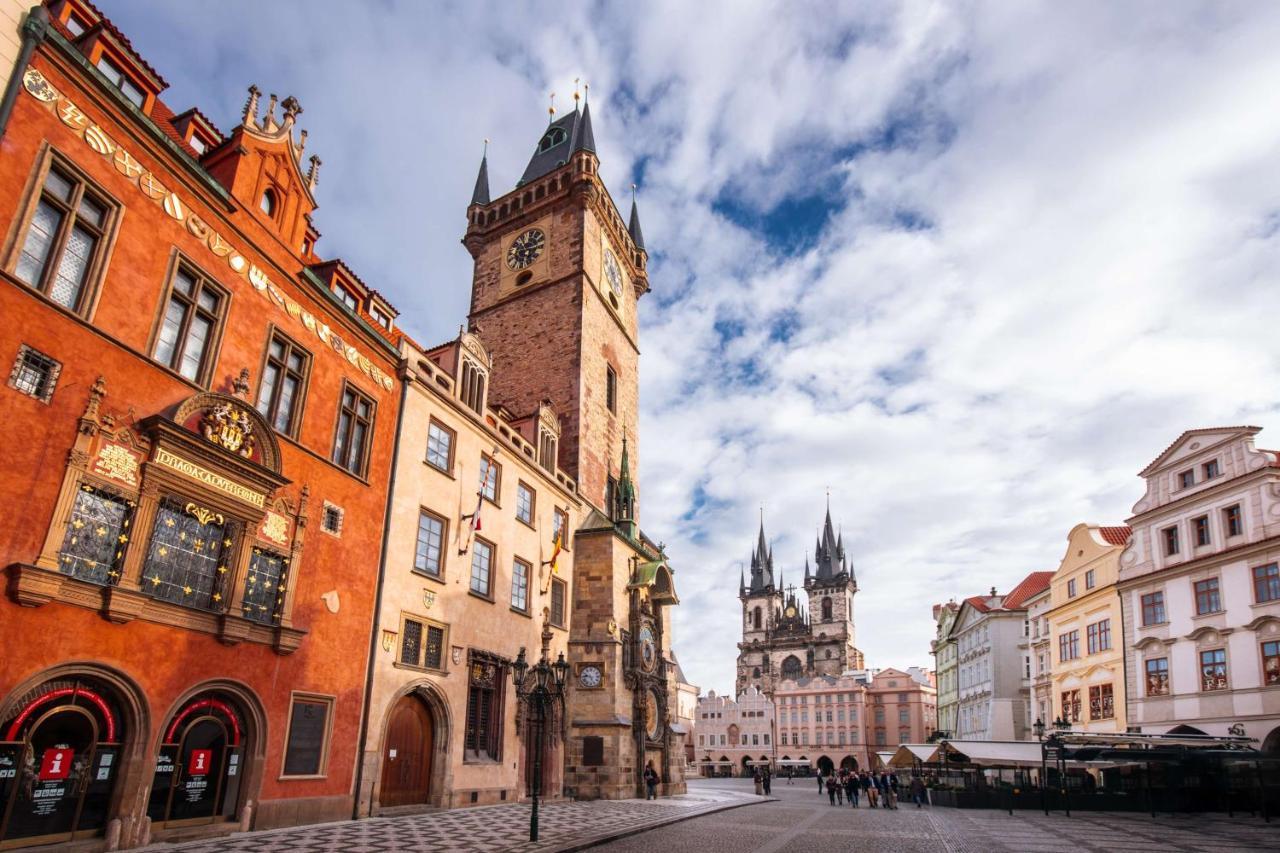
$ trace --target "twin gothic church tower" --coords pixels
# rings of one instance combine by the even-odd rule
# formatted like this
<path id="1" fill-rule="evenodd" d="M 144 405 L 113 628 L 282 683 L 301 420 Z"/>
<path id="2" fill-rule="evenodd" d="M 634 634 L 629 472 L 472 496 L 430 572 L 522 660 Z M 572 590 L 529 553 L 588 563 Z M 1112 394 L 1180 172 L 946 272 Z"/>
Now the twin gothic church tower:
<path id="1" fill-rule="evenodd" d="M 592 507 L 566 547 L 574 548 L 569 645 L 570 672 L 563 732 L 566 792 L 580 799 L 633 797 L 641 793 L 641 774 L 649 762 L 660 772 L 666 792 L 684 791 L 684 732 L 675 722 L 675 666 L 671 651 L 671 606 L 678 604 L 672 572 L 662 548 L 639 529 L 638 491 L 631 474 L 640 454 L 638 422 L 638 301 L 649 289 L 646 251 L 634 198 L 625 220 L 601 179 L 589 106 L 576 107 L 548 124 L 516 188 L 496 199 L 490 197 L 487 158 L 483 159 L 467 213 L 468 225 L 463 242 L 475 261 L 468 323 L 493 357 L 491 396 L 515 413 L 542 412 L 555 421 L 559 441 L 537 451 L 555 454 L 559 466 L 574 476 L 579 495 Z"/>
<path id="2" fill-rule="evenodd" d="M 735 692 L 740 695 L 748 686 L 755 686 L 771 697 L 780 682 L 822 675 L 838 676 L 846 670 L 864 668 L 863 653 L 855 646 L 854 597 L 858 589 L 855 572 L 846 555 L 842 537 L 834 531 L 829 507 L 816 544 L 812 569 L 806 556 L 801 599 L 794 585 L 785 588 L 780 570 L 775 573 L 772 548 L 766 540 L 762 519 L 758 539 L 752 555 L 750 577 L 741 576 L 739 596 L 743 609 L 743 636 L 739 646 Z"/>

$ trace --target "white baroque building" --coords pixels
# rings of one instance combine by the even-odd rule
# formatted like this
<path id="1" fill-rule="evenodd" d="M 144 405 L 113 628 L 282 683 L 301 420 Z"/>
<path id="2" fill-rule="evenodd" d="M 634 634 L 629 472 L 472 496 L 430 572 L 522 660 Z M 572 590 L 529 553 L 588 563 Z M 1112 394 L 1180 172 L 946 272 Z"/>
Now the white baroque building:
<path id="1" fill-rule="evenodd" d="M 957 649 L 959 700 L 955 738 L 959 740 L 1021 740 L 1028 738 L 1032 720 L 1028 719 L 1029 681 L 1026 675 L 1027 640 L 1026 635 L 1027 600 L 1042 591 L 1048 584 L 1053 572 L 1033 572 L 1006 595 L 998 595 L 993 588 L 990 595 L 969 597 L 962 603 L 951 630 Z"/>
<path id="2" fill-rule="evenodd" d="M 1280 454 L 1254 447 L 1258 426 L 1187 430 L 1141 473 L 1147 487 L 1129 522 L 1134 534 L 1120 557 L 1119 589 L 1124 618 L 1129 725 L 1144 732 L 1195 731 L 1216 735 L 1241 733 L 1257 739 L 1264 750 L 1280 750 L 1280 465 Z"/>

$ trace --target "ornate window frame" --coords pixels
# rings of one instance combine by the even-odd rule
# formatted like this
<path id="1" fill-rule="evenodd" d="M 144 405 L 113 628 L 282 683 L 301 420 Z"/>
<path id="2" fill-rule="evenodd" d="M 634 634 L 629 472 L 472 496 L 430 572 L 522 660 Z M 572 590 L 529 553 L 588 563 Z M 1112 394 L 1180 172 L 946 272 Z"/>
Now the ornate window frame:
<path id="1" fill-rule="evenodd" d="M 119 425 L 115 416 L 102 410 L 107 385 L 101 376 L 92 387 L 73 444 L 43 546 L 32 564 L 12 564 L 10 594 L 20 605 L 38 607 L 54 601 L 99 611 L 108 622 L 125 623 L 136 619 L 215 635 L 230 646 L 245 641 L 270 645 L 284 655 L 297 649 L 307 632 L 292 626 L 295 582 L 301 568 L 309 489 L 304 486 L 296 502 L 279 493 L 291 482 L 279 473 L 279 446 L 269 425 L 246 400 L 217 393 L 198 393 L 177 406 L 171 415 L 153 414 L 132 427 Z M 229 577 L 221 587 L 227 592 L 215 610 L 201 610 L 152 597 L 144 590 L 141 576 L 161 501 L 170 497 L 233 520 L 243 526 L 225 562 Z M 117 578 L 103 586 L 59 571 L 59 557 L 77 493 L 85 486 L 107 490 L 135 503 Z M 273 551 L 288 559 L 277 619 L 270 624 L 245 618 L 242 611 L 250 562 L 255 549 Z"/>

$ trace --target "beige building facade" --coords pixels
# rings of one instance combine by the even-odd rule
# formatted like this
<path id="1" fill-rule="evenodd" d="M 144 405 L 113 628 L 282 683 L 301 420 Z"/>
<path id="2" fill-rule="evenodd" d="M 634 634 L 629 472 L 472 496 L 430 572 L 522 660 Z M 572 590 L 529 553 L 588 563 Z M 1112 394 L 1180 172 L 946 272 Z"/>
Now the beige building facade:
<path id="1" fill-rule="evenodd" d="M 583 508 L 570 477 L 554 465 L 559 420 L 548 406 L 519 421 L 486 403 L 492 362 L 479 336 L 465 332 L 453 341 L 425 353 L 408 341 L 403 344 L 405 393 L 396 466 L 360 796 L 361 815 L 414 805 L 450 807 L 517 801 L 528 794 L 532 770 L 529 752 L 531 735 L 513 691 L 510 664 L 523 647 L 532 662 L 539 658 L 543 628 L 550 630 L 549 658 L 567 650 L 574 548 L 556 548 L 557 539 L 580 522 Z M 563 779 L 562 714 L 547 731 L 542 794 L 559 797 Z"/>
<path id="2" fill-rule="evenodd" d="M 1066 552 L 1050 584 L 1051 608 L 1048 612 L 1049 631 L 1048 644 L 1052 658 L 1051 693 L 1053 719 L 1065 720 L 1076 732 L 1123 733 L 1126 729 L 1122 616 L 1116 587 L 1120 554 L 1132 533 L 1128 527 L 1079 524 L 1069 532 Z"/>
<path id="3" fill-rule="evenodd" d="M 713 690 L 698 700 L 694 733 L 694 746 L 699 772 L 702 776 L 751 775 L 754 766 L 772 764 L 774 760 L 775 715 L 773 702 L 756 687 L 750 687 L 736 699 L 718 695 Z"/>
<path id="4" fill-rule="evenodd" d="M 1118 591 L 1124 615 L 1129 725 L 1145 733 L 1190 732 L 1253 737 L 1264 751 L 1280 750 L 1280 454 L 1254 446 L 1259 427 L 1241 426 L 1187 430 L 1141 472 L 1147 487 L 1128 522 L 1134 533 L 1120 556 Z"/>

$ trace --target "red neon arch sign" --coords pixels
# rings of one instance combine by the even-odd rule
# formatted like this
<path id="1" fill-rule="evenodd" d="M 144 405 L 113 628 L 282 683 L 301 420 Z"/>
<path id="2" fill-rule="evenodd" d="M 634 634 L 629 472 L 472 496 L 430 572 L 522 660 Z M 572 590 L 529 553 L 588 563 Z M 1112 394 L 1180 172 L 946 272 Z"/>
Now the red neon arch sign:
<path id="1" fill-rule="evenodd" d="M 211 708 L 220 712 L 228 718 L 232 727 L 233 736 L 232 745 L 239 745 L 241 738 L 241 731 L 238 717 L 233 708 L 223 701 L 212 698 L 205 698 L 193 702 L 189 704 L 175 716 L 166 732 L 164 740 L 164 744 L 176 744 L 175 735 L 182 721 L 197 711 L 206 708 Z"/>
<path id="2" fill-rule="evenodd" d="M 104 699 L 96 693 L 84 687 L 78 686 L 71 688 L 57 688 L 33 699 L 15 719 L 6 732 L 5 740 L 15 740 L 23 724 L 38 708 L 55 700 L 69 696 L 73 699 L 83 697 L 98 709 L 106 722 L 105 743 L 112 743 L 116 741 L 117 724 L 114 715 Z"/>

